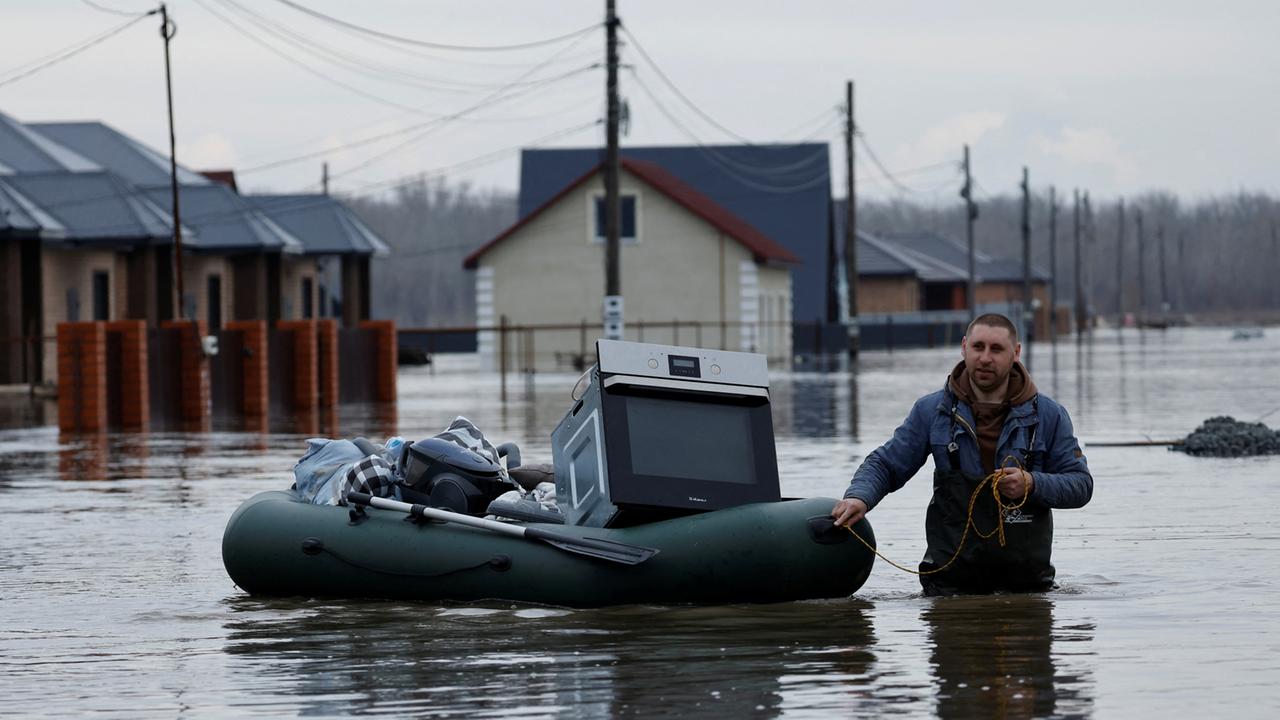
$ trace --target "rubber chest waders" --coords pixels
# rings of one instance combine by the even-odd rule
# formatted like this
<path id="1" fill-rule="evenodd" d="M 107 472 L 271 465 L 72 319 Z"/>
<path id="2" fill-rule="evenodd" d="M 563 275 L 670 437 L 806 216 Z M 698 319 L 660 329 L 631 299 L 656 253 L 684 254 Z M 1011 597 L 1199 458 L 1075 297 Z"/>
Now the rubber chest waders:
<path id="1" fill-rule="evenodd" d="M 1052 589 L 1056 571 L 1050 561 L 1052 538 L 1052 518 L 1049 508 L 1030 499 L 1018 510 L 1010 511 L 1003 520 L 1006 544 L 1001 548 L 995 528 L 1001 519 L 990 489 L 984 488 L 974 503 L 972 519 L 973 525 L 955 562 L 944 571 L 920 577 L 926 595 L 988 593 L 998 591 L 1037 592 Z M 951 422 L 947 452 L 949 468 L 934 471 L 933 495 L 926 514 L 927 551 L 919 567 L 923 573 L 945 564 L 955 553 L 970 517 L 968 513 L 971 496 L 984 479 L 961 471 L 958 441 L 961 425 L 965 426 L 976 446 L 978 437 L 959 416 L 957 403 L 949 392 Z M 1027 445 L 1019 451 L 1024 470 L 1042 469 L 1042 453 L 1033 450 L 1039 423 L 1038 404 L 1033 398 L 1033 422 L 1023 433 Z M 984 538 L 979 533 L 992 535 Z"/>

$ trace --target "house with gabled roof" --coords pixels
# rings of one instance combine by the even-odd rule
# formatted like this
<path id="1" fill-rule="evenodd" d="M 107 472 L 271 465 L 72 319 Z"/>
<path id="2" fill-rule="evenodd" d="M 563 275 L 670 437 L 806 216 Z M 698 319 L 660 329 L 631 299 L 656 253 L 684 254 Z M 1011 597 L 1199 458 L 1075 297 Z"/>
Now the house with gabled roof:
<path id="1" fill-rule="evenodd" d="M 315 261 L 321 280 L 318 290 L 318 306 L 331 308 L 332 315 L 342 318 L 343 325 L 352 326 L 371 317 L 371 262 L 374 257 L 384 257 L 390 254 L 389 246 L 343 203 L 327 194 L 256 194 L 245 196 L 247 200 L 273 221 L 302 240 L 304 254 Z M 234 188 L 234 177 L 230 176 L 230 183 Z M 309 291 L 304 286 L 303 297 Z"/>
<path id="2" fill-rule="evenodd" d="M 621 235 L 620 278 L 625 300 L 626 338 L 676 344 L 693 344 L 766 353 L 777 362 L 788 363 L 791 355 L 792 271 L 801 259 L 783 244 L 655 161 L 636 158 L 628 150 L 620 160 Z M 524 351 L 538 367 L 565 365 L 568 358 L 592 353 L 577 326 L 599 323 L 604 283 L 603 198 L 602 165 L 597 163 L 555 188 L 540 187 L 541 204 L 526 209 L 516 223 L 466 257 L 464 267 L 475 271 L 479 352 L 485 365 L 493 367 L 498 350 L 496 334 L 482 329 L 500 324 L 576 326 L 572 330 L 538 332 Z M 674 320 L 686 323 L 683 337 L 669 324 Z"/>
<path id="3" fill-rule="evenodd" d="M 828 247 L 832 240 L 830 158 L 827 143 L 780 143 L 774 144 L 623 147 L 622 156 L 654 163 L 792 253 L 798 261 L 790 265 L 793 295 L 789 303 L 790 322 L 808 324 L 827 321 Z M 604 160 L 604 148 L 573 148 L 529 149 L 522 151 L 518 211 L 520 218 L 529 214 L 567 184 Z M 813 351 L 813 333 L 803 332 L 793 337 L 794 353 L 804 355 Z"/>
<path id="4" fill-rule="evenodd" d="M 316 297 L 318 284 L 313 259 L 303 258 L 304 244 L 224 183 L 214 181 L 201 174 L 178 165 L 177 174 L 182 221 L 207 238 L 202 248 L 192 246 L 183 257 L 184 315 L 206 320 L 214 330 L 226 319 L 292 319 L 324 315 Z M 166 210 L 172 211 L 169 157 L 108 125 L 95 121 L 26 123 L 29 129 L 120 175 Z M 162 306 L 161 317 L 170 315 Z"/>
<path id="5" fill-rule="evenodd" d="M 53 335 L 58 321 L 129 318 L 128 312 L 154 306 L 156 283 L 129 282 L 130 264 L 168 245 L 173 233 L 172 218 L 130 183 L 83 155 L 45 137 L 0 112 L 0 191 L 8 220 L 0 228 L 0 283 L 6 287 L 6 302 L 0 312 L 0 383 L 35 383 L 56 381 L 56 357 L 45 340 Z M 193 245 L 200 243 L 197 234 L 187 227 Z"/>

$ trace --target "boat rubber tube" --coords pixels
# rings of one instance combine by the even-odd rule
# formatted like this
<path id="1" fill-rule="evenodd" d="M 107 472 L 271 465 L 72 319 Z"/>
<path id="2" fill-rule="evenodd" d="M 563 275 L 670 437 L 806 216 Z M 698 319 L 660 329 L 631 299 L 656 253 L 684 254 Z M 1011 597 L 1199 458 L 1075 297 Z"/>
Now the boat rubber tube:
<path id="1" fill-rule="evenodd" d="M 845 531 L 833 529 L 828 516 L 835 500 L 819 498 L 747 505 L 623 529 L 582 528 L 560 525 L 528 525 L 554 531 L 656 548 L 661 552 L 640 565 L 628 566 L 563 552 L 550 546 L 452 523 L 412 522 L 404 513 L 370 508 L 362 514 L 344 507 L 305 504 L 286 491 L 269 491 L 248 499 L 230 518 L 223 537 L 223 562 L 232 580 L 249 594 L 275 596 L 352 597 L 469 601 L 492 599 L 573 607 L 591 607 L 637 603 L 684 604 L 765 603 L 848 596 L 860 588 L 870 574 L 874 554 Z M 864 518 L 854 529 L 874 546 L 873 530 Z"/>

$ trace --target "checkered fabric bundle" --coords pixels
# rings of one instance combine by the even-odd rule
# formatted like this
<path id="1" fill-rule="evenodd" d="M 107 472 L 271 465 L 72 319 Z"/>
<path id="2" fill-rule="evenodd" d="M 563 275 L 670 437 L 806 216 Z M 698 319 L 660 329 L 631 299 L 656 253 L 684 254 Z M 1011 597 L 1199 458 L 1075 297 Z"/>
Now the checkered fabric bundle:
<path id="1" fill-rule="evenodd" d="M 381 456 L 371 455 L 352 465 L 344 477 L 343 488 L 340 497 L 345 500 L 347 493 L 352 491 L 367 493 L 375 497 L 398 497 L 394 467 Z"/>

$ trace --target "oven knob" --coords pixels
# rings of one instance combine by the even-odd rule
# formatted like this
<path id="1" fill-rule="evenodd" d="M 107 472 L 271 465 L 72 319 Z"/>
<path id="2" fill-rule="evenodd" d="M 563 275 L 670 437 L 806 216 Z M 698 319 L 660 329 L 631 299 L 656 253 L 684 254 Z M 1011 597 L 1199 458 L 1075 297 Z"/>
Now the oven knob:
<path id="1" fill-rule="evenodd" d="M 648 366 L 652 369 L 657 369 L 659 365 L 657 360 L 651 357 L 648 361 Z"/>
<path id="2" fill-rule="evenodd" d="M 712 364 L 710 367 L 711 374 L 715 375 L 719 375 L 721 371 L 720 365 L 716 364 Z"/>

